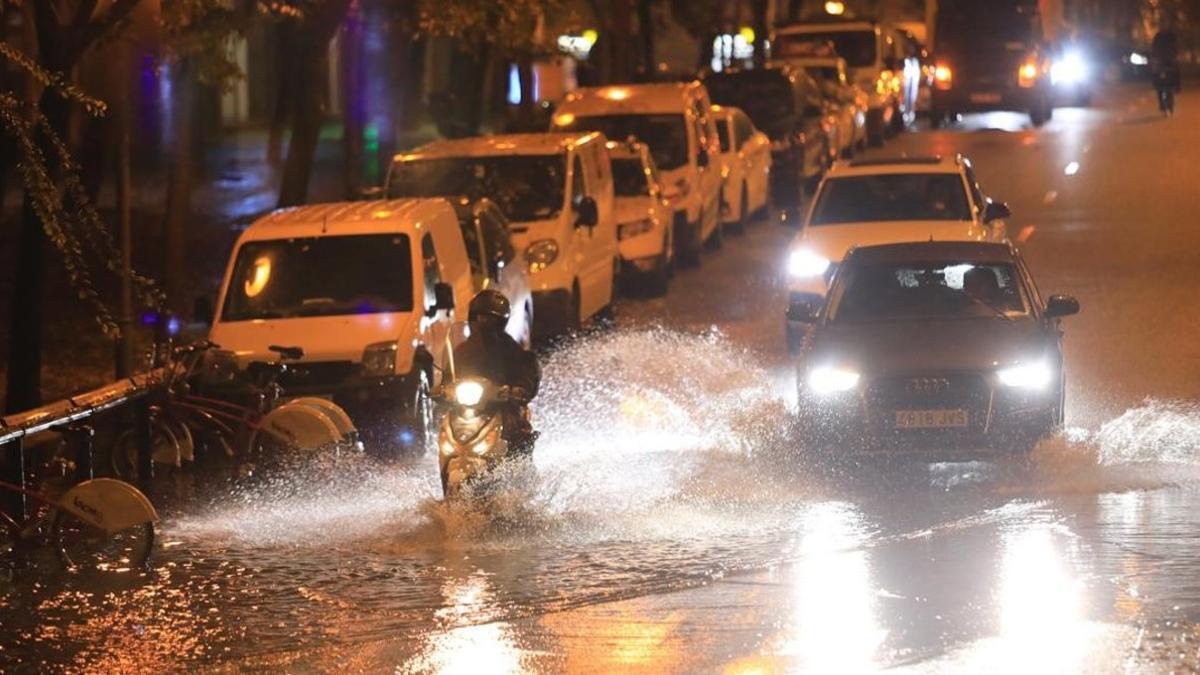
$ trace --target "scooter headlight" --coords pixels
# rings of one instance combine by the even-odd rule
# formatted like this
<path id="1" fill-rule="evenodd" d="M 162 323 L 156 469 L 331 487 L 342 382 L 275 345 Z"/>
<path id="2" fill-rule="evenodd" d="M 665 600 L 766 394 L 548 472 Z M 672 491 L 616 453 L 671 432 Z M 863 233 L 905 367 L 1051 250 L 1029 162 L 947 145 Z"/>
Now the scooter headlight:
<path id="1" fill-rule="evenodd" d="M 457 383 L 454 388 L 454 395 L 456 403 L 463 406 L 472 407 L 479 404 L 482 399 L 484 391 L 482 384 L 476 381 L 466 380 Z"/>

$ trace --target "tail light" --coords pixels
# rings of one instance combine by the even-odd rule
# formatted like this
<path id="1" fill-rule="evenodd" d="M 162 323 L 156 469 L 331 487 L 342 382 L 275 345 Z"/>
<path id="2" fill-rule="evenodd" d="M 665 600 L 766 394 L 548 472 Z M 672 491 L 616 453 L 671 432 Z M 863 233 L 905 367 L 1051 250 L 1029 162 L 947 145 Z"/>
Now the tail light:
<path id="1" fill-rule="evenodd" d="M 1027 61 L 1018 68 L 1018 83 L 1021 88 L 1030 88 L 1035 85 L 1039 74 L 1039 69 L 1037 65 L 1034 61 Z"/>
<path id="2" fill-rule="evenodd" d="M 940 90 L 948 90 L 952 87 L 953 81 L 953 72 L 950 66 L 944 63 L 938 63 L 934 69 L 934 83 L 936 88 Z"/>

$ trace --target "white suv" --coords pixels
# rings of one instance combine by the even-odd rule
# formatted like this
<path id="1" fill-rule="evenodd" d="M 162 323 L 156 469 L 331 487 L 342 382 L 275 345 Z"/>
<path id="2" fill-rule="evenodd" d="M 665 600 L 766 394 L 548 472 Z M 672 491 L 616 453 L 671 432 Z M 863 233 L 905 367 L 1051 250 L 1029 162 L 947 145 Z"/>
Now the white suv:
<path id="1" fill-rule="evenodd" d="M 953 157 L 921 157 L 837 162 L 823 179 L 811 203 L 802 228 L 789 248 L 786 270 L 788 291 L 787 330 L 789 350 L 797 350 L 812 316 L 818 312 L 837 266 L 852 247 L 918 241 L 1007 241 L 1005 220 L 1009 215 L 1008 205 L 986 198 L 980 188 L 970 161 L 961 155 Z"/>
<path id="2" fill-rule="evenodd" d="M 455 209 L 443 199 L 425 199 L 321 204 L 281 210 L 259 219 L 242 233 L 231 256 L 209 336 L 221 349 L 214 358 L 232 360 L 240 371 L 279 359 L 272 346 L 301 347 L 304 356 L 290 365 L 280 381 L 288 395 L 329 396 L 358 420 L 366 416 L 369 426 L 387 431 L 390 444 L 421 446 L 433 434 L 430 390 L 435 384 L 447 337 L 455 317 L 463 318 L 474 287 Z"/>

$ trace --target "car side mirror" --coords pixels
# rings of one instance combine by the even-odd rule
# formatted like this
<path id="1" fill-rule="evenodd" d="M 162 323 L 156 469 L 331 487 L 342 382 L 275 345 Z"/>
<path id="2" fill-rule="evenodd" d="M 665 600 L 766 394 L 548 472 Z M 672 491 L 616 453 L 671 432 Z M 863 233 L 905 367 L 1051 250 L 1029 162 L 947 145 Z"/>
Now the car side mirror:
<path id="1" fill-rule="evenodd" d="M 576 215 L 575 227 L 595 227 L 598 223 L 598 207 L 594 198 L 590 196 L 583 196 L 575 207 Z"/>
<path id="2" fill-rule="evenodd" d="M 440 311 L 449 311 L 455 309 L 455 304 L 453 288 L 448 284 L 444 282 L 437 282 L 434 287 L 434 293 L 435 297 L 433 305 L 427 309 L 426 314 L 428 317 L 432 317 Z"/>
<path id="3" fill-rule="evenodd" d="M 804 298 L 802 299 L 794 299 L 790 302 L 786 312 L 786 317 L 788 321 L 806 324 L 815 324 L 819 318 L 821 307 L 820 303 L 813 298 Z"/>
<path id="4" fill-rule="evenodd" d="M 382 186 L 369 186 L 358 189 L 358 197 L 362 200 L 378 200 L 384 198 L 384 190 Z"/>
<path id="5" fill-rule="evenodd" d="M 1043 314 L 1049 318 L 1060 318 L 1077 314 L 1080 310 L 1080 306 L 1078 300 L 1074 297 L 1062 295 L 1052 295 L 1049 299 Z"/>
<path id="6" fill-rule="evenodd" d="M 1005 219 L 1011 216 L 1011 211 L 1008 205 L 1004 202 L 999 202 L 988 199 L 985 204 L 982 217 L 985 223 L 990 223 L 997 220 Z"/>
<path id="7" fill-rule="evenodd" d="M 207 296 L 198 296 L 194 298 L 192 312 L 193 322 L 211 326 L 214 320 L 215 312 L 212 299 Z"/>

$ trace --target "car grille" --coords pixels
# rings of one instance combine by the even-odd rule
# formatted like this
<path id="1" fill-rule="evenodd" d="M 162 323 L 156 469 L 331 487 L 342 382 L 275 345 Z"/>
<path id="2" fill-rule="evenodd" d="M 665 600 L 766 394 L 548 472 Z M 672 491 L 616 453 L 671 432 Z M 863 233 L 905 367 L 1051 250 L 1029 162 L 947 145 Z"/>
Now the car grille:
<path id="1" fill-rule="evenodd" d="M 969 426 L 956 432 L 982 433 L 987 431 L 992 405 L 992 391 L 985 379 L 977 374 L 915 374 L 877 379 L 869 384 L 866 393 L 867 423 L 876 433 L 895 433 L 895 412 L 901 410 L 967 410 Z"/>

